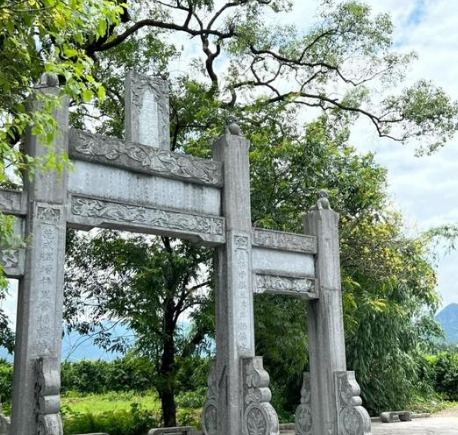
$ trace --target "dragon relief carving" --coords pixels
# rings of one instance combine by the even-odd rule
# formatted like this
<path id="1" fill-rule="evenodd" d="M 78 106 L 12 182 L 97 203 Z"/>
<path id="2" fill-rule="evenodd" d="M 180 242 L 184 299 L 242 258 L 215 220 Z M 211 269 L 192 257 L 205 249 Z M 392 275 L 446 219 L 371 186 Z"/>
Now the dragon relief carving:
<path id="1" fill-rule="evenodd" d="M 368 413 L 362 405 L 362 400 L 360 396 L 360 388 L 355 378 L 354 372 L 350 371 L 343 371 L 334 373 L 335 379 L 338 417 L 339 434 L 346 435 L 371 435 L 371 421 Z"/>
<path id="2" fill-rule="evenodd" d="M 254 246 L 262 247 L 270 249 L 276 249 L 286 251 L 300 252 L 314 254 L 317 250 L 316 238 L 312 236 L 269 230 L 264 230 L 255 228 L 253 232 L 253 242 Z"/>
<path id="3" fill-rule="evenodd" d="M 70 135 L 70 157 L 81 160 L 94 161 L 103 164 L 109 164 L 124 167 L 129 170 L 160 174 L 166 176 L 179 178 L 213 186 L 222 186 L 222 167 L 220 162 L 203 159 L 159 149 L 136 143 L 124 142 L 116 138 L 104 137 L 80 130 L 72 129 Z"/>
<path id="4" fill-rule="evenodd" d="M 280 294 L 301 295 L 313 293 L 315 292 L 315 280 L 312 278 L 300 278 L 277 275 L 263 274 L 256 274 L 255 281 L 255 293 L 259 294 L 267 292 L 271 293 Z"/>
<path id="5" fill-rule="evenodd" d="M 57 368 L 59 363 L 57 358 L 41 357 L 36 359 L 36 376 L 35 393 L 36 403 L 35 416 L 36 414 L 37 435 L 63 435 L 63 428 L 60 413 L 60 379 L 59 372 Z"/>
<path id="6" fill-rule="evenodd" d="M 271 392 L 269 388 L 270 379 L 268 374 L 263 367 L 263 362 L 261 357 L 242 358 L 243 377 L 244 381 L 243 386 L 244 410 L 243 415 L 243 435 L 279 435 L 279 424 L 278 417 L 274 409 L 270 403 L 271 397 Z"/>
<path id="7" fill-rule="evenodd" d="M 173 229 L 180 230 L 211 235 L 223 235 L 224 229 L 224 218 L 196 215 L 188 214 L 145 207 L 133 206 L 123 204 L 83 197 L 73 196 L 71 203 L 71 211 L 74 215 L 91 218 L 137 224 L 147 224 L 154 228 Z"/>
<path id="8" fill-rule="evenodd" d="M 301 390 L 301 403 L 297 408 L 295 414 L 295 427 L 296 435 L 312 435 L 312 419 L 311 396 L 310 373 L 304 371 L 303 378 L 303 382 Z"/>

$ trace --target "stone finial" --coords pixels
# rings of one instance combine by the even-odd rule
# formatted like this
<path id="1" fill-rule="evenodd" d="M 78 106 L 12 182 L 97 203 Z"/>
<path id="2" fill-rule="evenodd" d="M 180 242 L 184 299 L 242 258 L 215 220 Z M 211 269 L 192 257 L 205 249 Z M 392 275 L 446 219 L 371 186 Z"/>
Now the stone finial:
<path id="1" fill-rule="evenodd" d="M 328 192 L 325 190 L 321 190 L 318 192 L 318 196 L 317 203 L 313 206 L 312 206 L 310 210 L 321 210 L 325 209 L 327 210 L 331 210 L 330 202 L 329 201 L 328 196 Z"/>
<path id="2" fill-rule="evenodd" d="M 48 73 L 46 72 L 41 75 L 39 80 L 38 83 L 38 87 L 58 87 L 59 83 L 59 80 L 57 75 L 52 73 Z"/>
<path id="3" fill-rule="evenodd" d="M 237 123 L 237 121 L 236 117 L 231 115 L 227 117 L 226 122 L 226 133 L 238 136 L 243 136 L 243 134 L 240 127 Z"/>

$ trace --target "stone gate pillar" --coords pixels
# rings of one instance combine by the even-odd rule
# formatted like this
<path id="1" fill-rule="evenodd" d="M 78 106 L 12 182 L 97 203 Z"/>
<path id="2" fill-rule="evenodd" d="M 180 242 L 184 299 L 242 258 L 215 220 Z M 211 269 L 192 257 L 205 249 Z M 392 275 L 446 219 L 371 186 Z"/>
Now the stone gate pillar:
<path id="1" fill-rule="evenodd" d="M 298 435 L 361 435 L 370 434 L 370 419 L 368 413 L 361 405 L 360 391 L 353 372 L 347 373 L 340 273 L 339 236 L 339 215 L 330 208 L 326 195 L 322 193 L 317 205 L 307 215 L 304 220 L 306 234 L 317 237 L 316 275 L 319 292 L 319 299 L 309 301 L 308 311 L 309 360 L 310 374 L 305 374 L 302 395 L 302 429 L 298 421 L 301 416 L 296 414 L 296 431 Z M 311 409 L 311 422 L 306 417 L 308 404 Z"/>
<path id="2" fill-rule="evenodd" d="M 251 219 L 249 161 L 249 142 L 244 137 L 227 132 L 213 146 L 213 159 L 223 162 L 224 184 L 222 207 L 226 222 L 226 244 L 216 248 L 216 366 L 213 373 L 214 384 L 214 399 L 208 402 L 204 410 L 204 429 L 208 435 L 241 435 L 243 413 L 242 358 L 255 356 L 254 339 L 253 298 L 251 288 Z"/>
<path id="3" fill-rule="evenodd" d="M 26 250 L 25 273 L 19 284 L 18 308 L 15 349 L 11 435 L 62 435 L 62 428 L 59 413 L 60 368 L 62 329 L 63 284 L 64 274 L 65 239 L 66 224 L 65 205 L 67 190 L 66 173 L 55 170 L 36 171 L 32 179 L 25 176 L 24 190 L 28 196 L 26 224 Z M 44 146 L 37 137 L 28 132 L 26 139 L 26 153 L 33 157 L 40 157 L 52 151 L 58 155 L 68 151 L 68 100 L 63 98 L 60 107 L 55 110 L 53 115 L 59 127 L 59 131 L 51 147 Z M 41 92 L 55 96 L 59 93 L 56 76 L 44 75 L 40 81 Z M 36 108 L 40 103 L 36 102 L 31 105 Z"/>

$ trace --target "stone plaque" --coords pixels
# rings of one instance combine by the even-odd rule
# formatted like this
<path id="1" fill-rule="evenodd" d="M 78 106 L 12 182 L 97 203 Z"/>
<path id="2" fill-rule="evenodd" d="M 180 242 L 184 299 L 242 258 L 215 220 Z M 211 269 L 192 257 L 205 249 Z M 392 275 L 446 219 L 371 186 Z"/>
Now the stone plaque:
<path id="1" fill-rule="evenodd" d="M 125 85 L 126 100 L 125 103 L 125 116 L 126 140 L 130 142 L 136 142 L 145 145 L 166 150 L 170 149 L 169 105 L 168 86 L 167 81 L 157 78 L 152 78 L 132 71 L 127 74 Z"/>

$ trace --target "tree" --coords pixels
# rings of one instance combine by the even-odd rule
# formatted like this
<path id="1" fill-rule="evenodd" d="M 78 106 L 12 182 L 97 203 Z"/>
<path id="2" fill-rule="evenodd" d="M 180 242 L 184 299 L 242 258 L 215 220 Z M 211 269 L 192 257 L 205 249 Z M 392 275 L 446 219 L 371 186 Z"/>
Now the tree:
<path id="1" fill-rule="evenodd" d="M 358 157 L 348 143 L 348 128 L 358 116 L 366 117 L 380 134 L 403 142 L 413 139 L 421 139 L 423 151 L 432 152 L 454 134 L 458 109 L 443 91 L 424 81 L 395 94 L 415 54 L 400 54 L 393 51 L 391 38 L 392 26 L 388 15 L 373 17 L 368 6 L 354 1 L 339 3 L 327 0 L 320 13 L 320 20 L 303 35 L 293 27 L 267 24 L 266 14 L 288 11 L 288 2 L 280 0 L 238 0 L 217 5 L 207 0 L 163 0 L 152 3 L 130 1 L 124 26 L 110 27 L 105 35 L 84 48 L 86 55 L 96 60 L 93 76 L 105 85 L 108 97 L 102 102 L 94 101 L 94 107 L 80 105 L 72 118 L 75 126 L 94 125 L 98 132 L 123 137 L 123 77 L 127 69 L 169 77 L 171 92 L 171 123 L 172 149 L 208 157 L 210 144 L 223 130 L 224 120 L 228 113 L 235 114 L 251 143 L 253 220 L 257 226 L 301 232 L 300 215 L 314 202 L 317 188 L 325 187 L 330 190 L 334 206 L 342 215 L 342 232 L 352 242 L 343 241 L 343 259 L 353 262 L 343 270 L 350 345 L 359 345 L 355 335 L 363 330 L 355 326 L 363 323 L 355 308 L 367 302 L 380 308 L 381 271 L 389 269 L 391 259 L 408 266 L 409 261 L 421 263 L 424 249 L 408 250 L 410 241 L 394 231 L 396 218 L 386 213 L 385 173 L 374 163 L 372 155 Z M 266 298 L 257 304 L 267 312 L 275 308 L 279 318 L 266 318 L 258 308 L 259 350 L 271 348 L 265 344 L 273 335 L 261 333 L 275 330 L 274 320 L 285 319 L 279 314 L 304 312 L 299 303 L 286 301 L 283 308 L 274 305 L 278 300 Z M 115 260 L 123 249 L 132 249 L 133 241 L 142 250 L 142 240 L 117 238 L 116 243 L 121 251 L 111 257 L 109 263 L 100 263 L 105 255 L 100 248 L 92 264 L 98 269 L 103 264 L 125 268 L 129 291 L 135 291 L 136 277 L 143 268 Z M 302 335 L 282 337 L 296 350 L 295 373 L 303 371 L 305 331 L 302 324 L 290 323 L 292 331 L 302 331 Z M 170 257 L 179 262 L 183 245 L 165 240 L 141 256 L 144 266 L 155 272 L 149 253 L 164 258 L 167 243 L 175 254 Z M 280 355 L 267 354 L 266 360 L 278 384 L 291 374 Z M 195 59 L 181 59 L 183 73 L 171 72 L 183 52 L 175 42 L 181 35 L 189 38 L 183 41 L 197 49 Z M 372 241 L 364 231 L 366 227 L 373 231 L 377 241 L 372 270 L 363 268 L 367 254 L 364 243 Z M 326 114 L 320 121 L 304 126 L 297 121 L 304 110 L 312 107 Z M 205 315 L 196 310 L 201 339 L 212 328 L 207 305 L 203 304 Z M 157 357 L 173 339 L 156 334 L 149 345 Z M 174 422 L 173 395 L 165 394 L 163 404 L 164 418 L 168 425 Z M 428 297 L 422 299 L 414 292 L 411 300 L 430 307 L 434 304 L 434 292 L 429 279 L 424 292 Z M 108 287 L 99 293 L 105 312 L 116 313 L 118 308 L 109 306 Z M 417 313 L 409 307 L 402 319 L 383 317 L 383 321 L 411 322 Z M 381 254 L 397 246 L 406 246 L 390 259 Z M 395 303 L 393 311 L 404 309 L 405 299 Z M 163 284 L 154 287 L 161 295 L 168 288 Z M 379 219 L 386 221 L 390 231 L 378 225 Z M 398 273 L 395 284 L 403 282 Z M 274 362 L 283 362 L 276 371 Z M 375 93 L 369 83 L 380 88 Z M 105 239 L 110 252 L 113 246 Z M 351 266 L 358 271 L 357 280 Z M 173 336 L 177 330 L 167 330 Z M 422 273 L 430 272 L 424 267 Z"/>
<path id="2" fill-rule="evenodd" d="M 38 88 L 45 83 L 38 83 L 43 73 L 58 75 L 62 88 L 61 94 L 70 97 L 74 104 L 91 99 L 94 93 L 103 98 L 104 88 L 94 80 L 91 74 L 93 63 L 80 44 L 93 42 L 106 33 L 107 27 L 118 25 L 123 9 L 114 1 L 99 2 L 95 0 L 86 1 L 76 0 L 69 1 L 53 0 L 1 0 L 0 6 L 0 187 L 20 189 L 24 170 L 31 177 L 38 168 L 48 170 L 54 168 L 60 169 L 69 162 L 66 155 L 57 155 L 51 150 L 42 158 L 34 158 L 24 153 L 21 141 L 27 128 L 39 136 L 44 144 L 51 144 L 56 130 L 56 125 L 51 112 L 59 103 L 59 99 L 41 93 Z M 24 243 L 14 232 L 14 218 L 0 213 L 0 246 L 4 249 L 14 249 Z M 5 314 L 0 308 L 0 344 L 12 352 L 14 337 Z M 0 264 L 0 299 L 4 298 L 8 283 Z M 29 101 L 41 101 L 41 106 L 31 113 L 28 109 Z"/>
<path id="3" fill-rule="evenodd" d="M 284 0 L 239 0 L 216 4 L 210 0 L 163 0 L 150 3 L 130 2 L 126 26 L 112 28 L 105 36 L 86 48 L 86 53 L 101 60 L 109 58 L 112 50 L 128 41 L 127 49 L 139 44 L 143 45 L 143 55 L 153 53 L 147 49 L 161 42 L 169 47 L 169 54 L 179 51 L 171 42 L 171 35 L 183 35 L 199 41 L 200 55 L 191 61 L 191 67 L 206 80 L 195 80 L 221 110 L 241 110 L 245 113 L 256 109 L 256 104 L 281 104 L 294 107 L 315 107 L 334 113 L 337 119 L 353 120 L 360 115 L 369 119 L 380 135 L 404 142 L 413 138 L 420 139 L 424 150 L 433 151 L 455 133 L 458 108 L 442 90 L 423 80 L 395 94 L 386 94 L 391 89 L 396 89 L 405 77 L 408 66 L 416 57 L 415 53 L 400 54 L 393 50 L 392 24 L 388 14 L 373 16 L 368 5 L 354 1 L 324 0 L 319 12 L 319 20 L 304 33 L 289 25 L 277 25 L 267 18 L 268 13 L 280 14 L 291 10 L 291 2 Z M 176 133 L 190 131 L 192 125 L 174 122 Z M 154 60 L 143 58 L 147 63 L 144 68 L 154 70 Z M 224 56 L 227 66 L 222 72 L 218 65 Z M 376 90 L 367 85 L 371 82 L 380 87 Z M 191 77 L 190 73 L 183 73 L 182 77 Z M 108 62 L 105 67 L 114 66 Z"/>
<path id="4" fill-rule="evenodd" d="M 127 344 L 122 337 L 112 337 L 111 330 L 114 324 L 107 324 L 108 319 L 126 324 L 136 337 L 136 353 L 149 358 L 155 366 L 154 384 L 161 400 L 165 426 L 176 426 L 176 406 L 175 401 L 176 379 L 180 365 L 180 361 L 191 355 L 204 340 L 207 332 L 204 328 L 186 330 L 186 325 L 180 325 L 180 315 L 190 311 L 195 307 L 206 303 L 211 296 L 205 289 L 210 283 L 202 268 L 209 262 L 209 252 L 185 243 L 178 243 L 168 238 L 121 237 L 117 232 L 105 231 L 92 238 L 74 235 L 69 256 L 71 267 L 67 268 L 65 316 L 72 327 L 83 333 L 99 331 L 98 343 L 110 349 L 124 350 Z M 82 311 L 86 317 L 81 319 Z"/>

